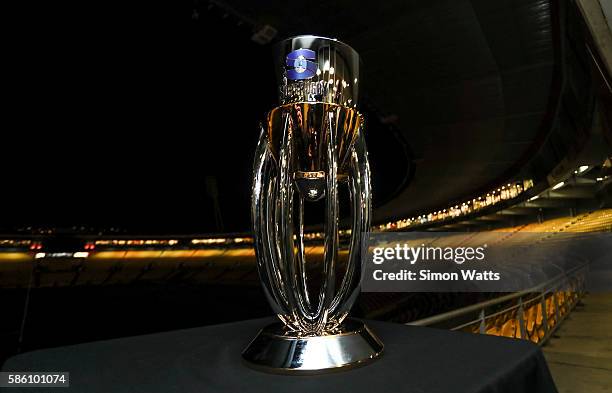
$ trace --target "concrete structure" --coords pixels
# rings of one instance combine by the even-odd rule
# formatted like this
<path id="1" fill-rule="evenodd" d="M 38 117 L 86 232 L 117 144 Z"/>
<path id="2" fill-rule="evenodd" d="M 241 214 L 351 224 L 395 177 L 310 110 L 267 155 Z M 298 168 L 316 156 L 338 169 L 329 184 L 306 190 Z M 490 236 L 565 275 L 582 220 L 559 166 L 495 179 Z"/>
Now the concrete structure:
<path id="1" fill-rule="evenodd" d="M 591 393 L 612 392 L 612 293 L 587 295 L 553 336 L 544 347 L 544 352 L 554 379 L 560 393 L 586 392 Z"/>
<path id="2" fill-rule="evenodd" d="M 612 2 L 605 0 L 580 0 L 576 2 L 586 22 L 598 51 L 607 69 L 608 75 L 612 75 Z"/>

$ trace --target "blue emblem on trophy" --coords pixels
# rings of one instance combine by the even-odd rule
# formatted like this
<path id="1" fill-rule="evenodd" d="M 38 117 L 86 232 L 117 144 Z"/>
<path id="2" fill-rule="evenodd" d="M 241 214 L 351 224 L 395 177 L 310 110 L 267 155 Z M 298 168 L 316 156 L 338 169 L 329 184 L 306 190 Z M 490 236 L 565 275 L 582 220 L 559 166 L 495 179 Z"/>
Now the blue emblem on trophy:
<path id="1" fill-rule="evenodd" d="M 286 65 L 293 68 L 287 70 L 287 78 L 291 80 L 303 80 L 312 78 L 316 73 L 317 67 L 316 58 L 316 54 L 313 50 L 307 49 L 299 49 L 291 52 L 286 56 Z"/>

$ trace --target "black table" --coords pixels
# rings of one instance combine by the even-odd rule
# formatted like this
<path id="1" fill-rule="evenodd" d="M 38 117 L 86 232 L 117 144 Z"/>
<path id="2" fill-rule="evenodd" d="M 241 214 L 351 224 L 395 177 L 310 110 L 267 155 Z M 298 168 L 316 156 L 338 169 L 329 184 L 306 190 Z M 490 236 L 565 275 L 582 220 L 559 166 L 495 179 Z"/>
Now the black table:
<path id="1" fill-rule="evenodd" d="M 525 341 L 372 321 L 367 323 L 385 343 L 385 352 L 382 358 L 367 366 L 342 372 L 316 376 L 292 376 L 267 374 L 250 369 L 241 362 L 241 351 L 270 318 L 226 324 L 35 351 L 10 358 L 3 366 L 3 371 L 70 371 L 70 387 L 49 389 L 33 388 L 9 388 L 5 392 L 92 392 L 115 393 L 125 392 L 154 393 L 192 392 L 197 393 L 218 392 L 355 393 L 365 392 L 422 393 L 448 393 L 557 392 L 541 351 L 537 346 Z"/>

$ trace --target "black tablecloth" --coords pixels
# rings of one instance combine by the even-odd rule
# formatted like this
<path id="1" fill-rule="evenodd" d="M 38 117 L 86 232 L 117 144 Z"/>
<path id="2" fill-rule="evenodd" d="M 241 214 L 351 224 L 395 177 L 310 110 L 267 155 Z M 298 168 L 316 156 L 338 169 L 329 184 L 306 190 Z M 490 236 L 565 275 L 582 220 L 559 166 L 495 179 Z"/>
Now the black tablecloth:
<path id="1" fill-rule="evenodd" d="M 525 341 L 372 321 L 367 322 L 386 345 L 383 357 L 367 366 L 342 372 L 313 376 L 272 375 L 253 370 L 244 365 L 241 360 L 241 351 L 255 335 L 271 319 L 260 319 L 227 324 L 35 351 L 10 358 L 3 366 L 3 371 L 70 371 L 70 387 L 49 389 L 33 388 L 9 388 L 6 392 L 90 392 L 117 393 L 123 392 L 156 393 L 190 392 L 197 393 L 218 392 L 355 393 L 365 392 L 422 393 L 448 393 L 557 392 L 541 351 L 537 346 Z"/>

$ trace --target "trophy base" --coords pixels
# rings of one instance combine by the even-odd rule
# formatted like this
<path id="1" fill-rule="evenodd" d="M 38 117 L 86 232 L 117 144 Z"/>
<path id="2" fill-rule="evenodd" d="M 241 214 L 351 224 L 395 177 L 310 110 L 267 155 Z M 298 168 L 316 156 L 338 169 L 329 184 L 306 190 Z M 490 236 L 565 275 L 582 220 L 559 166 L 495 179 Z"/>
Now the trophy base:
<path id="1" fill-rule="evenodd" d="M 340 371 L 364 365 L 381 356 L 384 347 L 381 341 L 367 327 L 363 322 L 353 319 L 347 319 L 342 325 L 341 333 L 322 336 L 306 336 L 300 337 L 287 334 L 283 324 L 278 322 L 268 326 L 261 330 L 255 338 L 241 354 L 248 365 L 258 370 L 272 373 L 293 374 L 316 374 L 329 372 Z"/>

